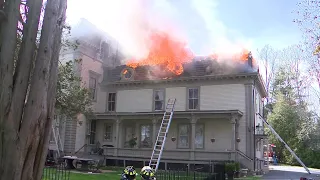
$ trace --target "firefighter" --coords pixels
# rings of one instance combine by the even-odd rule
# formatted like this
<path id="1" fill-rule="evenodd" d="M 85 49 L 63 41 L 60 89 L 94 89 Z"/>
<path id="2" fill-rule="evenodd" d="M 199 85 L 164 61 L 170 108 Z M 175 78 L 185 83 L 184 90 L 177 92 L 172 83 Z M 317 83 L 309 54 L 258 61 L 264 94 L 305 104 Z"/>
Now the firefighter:
<path id="1" fill-rule="evenodd" d="M 127 166 L 124 170 L 122 174 L 121 175 L 121 180 L 135 180 L 136 178 L 137 173 L 136 172 L 135 168 L 132 166 Z"/>
<path id="2" fill-rule="evenodd" d="M 141 173 L 140 173 L 142 180 L 156 180 L 155 175 L 155 173 L 153 169 L 149 166 L 145 166 L 141 169 Z"/>

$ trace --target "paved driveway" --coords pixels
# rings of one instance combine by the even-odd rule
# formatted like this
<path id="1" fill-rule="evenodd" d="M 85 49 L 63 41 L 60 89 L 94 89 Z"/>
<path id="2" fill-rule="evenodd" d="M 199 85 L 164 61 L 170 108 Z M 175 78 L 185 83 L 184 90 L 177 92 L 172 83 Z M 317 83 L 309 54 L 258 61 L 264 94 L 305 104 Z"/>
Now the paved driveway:
<path id="1" fill-rule="evenodd" d="M 320 170 L 314 169 L 309 169 L 311 173 L 311 175 L 308 174 L 303 167 L 287 166 L 269 166 L 270 171 L 261 178 L 264 180 L 299 180 L 300 178 L 301 177 L 312 178 L 315 180 L 320 180 Z"/>

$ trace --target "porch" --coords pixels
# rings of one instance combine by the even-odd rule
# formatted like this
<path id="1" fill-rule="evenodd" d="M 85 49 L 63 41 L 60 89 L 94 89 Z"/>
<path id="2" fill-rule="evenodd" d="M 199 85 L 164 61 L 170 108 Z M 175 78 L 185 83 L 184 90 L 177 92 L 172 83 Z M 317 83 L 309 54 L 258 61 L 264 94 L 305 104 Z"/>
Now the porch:
<path id="1" fill-rule="evenodd" d="M 244 136 L 239 135 L 239 127 L 244 128 L 245 121 L 242 117 L 242 112 L 235 110 L 233 111 L 209 111 L 187 112 L 175 112 L 168 134 L 162 157 L 162 161 L 187 162 L 208 162 L 209 160 L 216 161 L 232 161 L 241 160 L 243 164 L 251 166 L 252 160 L 244 154 L 246 141 Z M 109 159 L 122 159 L 131 160 L 144 159 L 147 161 L 151 156 L 152 150 L 161 122 L 163 112 L 155 112 L 151 113 L 129 113 L 107 114 L 99 114 L 96 119 L 90 122 L 87 137 L 88 146 L 94 147 L 96 143 L 103 147 L 105 156 Z"/>

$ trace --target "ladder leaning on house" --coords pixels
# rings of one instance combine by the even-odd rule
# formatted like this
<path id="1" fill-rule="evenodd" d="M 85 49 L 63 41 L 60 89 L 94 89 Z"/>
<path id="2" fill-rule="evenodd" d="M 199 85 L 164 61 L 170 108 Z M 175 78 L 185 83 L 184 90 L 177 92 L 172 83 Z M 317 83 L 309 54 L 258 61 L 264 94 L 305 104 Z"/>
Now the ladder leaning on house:
<path id="1" fill-rule="evenodd" d="M 175 98 L 171 98 L 173 99 L 169 99 L 167 104 L 165 110 L 161 123 L 159 130 L 153 150 L 151 158 L 149 164 L 150 167 L 156 171 L 157 171 L 158 168 L 160 163 L 161 158 L 165 143 L 168 131 L 170 127 L 171 122 L 174 111 L 174 108 L 176 100 Z"/>
<path id="2" fill-rule="evenodd" d="M 55 143 L 57 154 L 59 158 L 60 156 L 60 152 L 63 152 L 63 148 L 61 140 L 59 130 L 60 132 L 60 129 L 58 125 L 58 130 L 56 133 L 56 129 L 54 124 L 52 124 L 52 131 Z"/>
<path id="3" fill-rule="evenodd" d="M 278 139 L 287 149 L 294 157 L 300 164 L 302 166 L 303 166 L 308 173 L 309 174 L 311 174 L 309 170 L 301 160 L 295 153 L 286 143 L 280 136 L 272 127 L 258 112 L 257 114 L 267 126 L 271 131 Z"/>

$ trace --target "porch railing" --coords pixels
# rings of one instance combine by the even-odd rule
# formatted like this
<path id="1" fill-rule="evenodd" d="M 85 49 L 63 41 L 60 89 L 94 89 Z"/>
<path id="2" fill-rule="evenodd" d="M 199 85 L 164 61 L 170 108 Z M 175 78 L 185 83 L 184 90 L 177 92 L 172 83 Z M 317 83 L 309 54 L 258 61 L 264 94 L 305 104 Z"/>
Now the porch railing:
<path id="1" fill-rule="evenodd" d="M 176 150 L 164 150 L 163 153 L 162 157 L 166 159 L 186 160 L 187 159 L 204 161 L 208 161 L 208 157 L 210 159 L 225 161 L 231 161 L 235 160 L 236 156 L 236 152 L 231 151 L 217 152 L 219 151 L 214 152 L 210 151 L 203 151 L 195 150 L 197 151 L 188 150 L 178 149 Z M 113 148 L 108 147 L 104 148 L 104 155 L 109 156 L 127 157 L 138 158 L 150 158 L 152 151 L 152 149 L 148 149 L 122 148 Z"/>
<path id="2" fill-rule="evenodd" d="M 253 159 L 252 159 L 246 155 L 246 154 L 241 151 L 238 150 L 237 153 L 238 157 L 238 161 L 246 167 L 252 169 L 253 169 Z"/>

